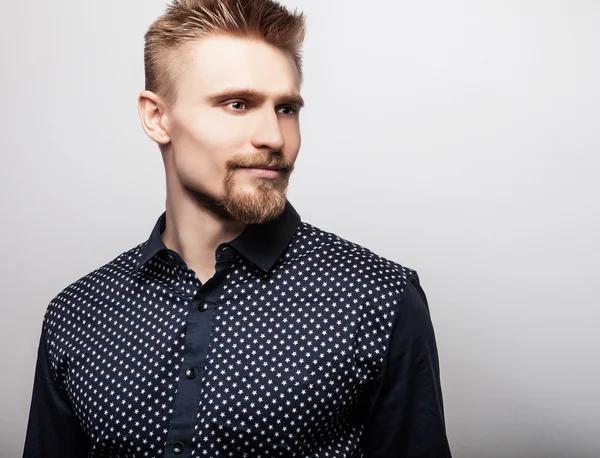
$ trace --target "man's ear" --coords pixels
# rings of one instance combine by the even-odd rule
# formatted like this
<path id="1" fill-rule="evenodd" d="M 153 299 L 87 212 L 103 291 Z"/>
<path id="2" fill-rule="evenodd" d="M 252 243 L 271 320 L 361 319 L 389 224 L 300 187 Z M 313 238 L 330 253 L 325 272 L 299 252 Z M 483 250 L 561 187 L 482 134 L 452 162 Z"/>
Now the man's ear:
<path id="1" fill-rule="evenodd" d="M 160 145 L 165 145 L 170 142 L 170 138 L 168 130 L 168 120 L 164 103 L 158 95 L 145 89 L 138 97 L 138 111 L 142 124 L 143 129 L 150 138 Z"/>

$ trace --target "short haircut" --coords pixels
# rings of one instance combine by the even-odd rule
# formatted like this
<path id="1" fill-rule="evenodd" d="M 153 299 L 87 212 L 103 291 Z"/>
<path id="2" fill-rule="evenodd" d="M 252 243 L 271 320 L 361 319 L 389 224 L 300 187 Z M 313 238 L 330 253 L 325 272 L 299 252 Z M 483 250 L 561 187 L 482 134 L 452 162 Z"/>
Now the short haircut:
<path id="1" fill-rule="evenodd" d="M 145 67 L 145 88 L 160 95 L 169 106 L 176 101 L 176 80 L 181 69 L 181 58 L 186 46 L 209 34 L 221 34 L 260 39 L 290 53 L 296 65 L 301 82 L 302 80 L 302 47 L 305 35 L 305 14 L 290 11 L 276 1 L 270 0 L 173 0 L 166 10 L 150 27 L 145 35 L 144 61 Z"/>

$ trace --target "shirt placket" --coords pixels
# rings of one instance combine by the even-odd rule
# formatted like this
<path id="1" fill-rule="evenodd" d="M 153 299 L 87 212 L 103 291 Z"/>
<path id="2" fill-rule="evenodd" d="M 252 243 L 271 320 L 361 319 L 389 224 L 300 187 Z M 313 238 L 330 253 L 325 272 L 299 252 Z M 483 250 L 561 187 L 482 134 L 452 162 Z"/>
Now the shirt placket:
<path id="1" fill-rule="evenodd" d="M 209 350 L 212 325 L 219 290 L 227 265 L 227 257 L 219 252 L 217 256 L 216 272 L 214 277 L 202 285 L 198 278 L 191 270 L 184 266 L 185 273 L 191 276 L 196 287 L 196 291 L 187 297 L 187 305 L 188 309 L 184 352 L 182 364 L 180 368 L 176 396 L 174 402 L 172 418 L 168 432 L 164 458 L 173 458 L 190 457 L 194 446 L 193 439 L 204 383 L 204 377 Z"/>

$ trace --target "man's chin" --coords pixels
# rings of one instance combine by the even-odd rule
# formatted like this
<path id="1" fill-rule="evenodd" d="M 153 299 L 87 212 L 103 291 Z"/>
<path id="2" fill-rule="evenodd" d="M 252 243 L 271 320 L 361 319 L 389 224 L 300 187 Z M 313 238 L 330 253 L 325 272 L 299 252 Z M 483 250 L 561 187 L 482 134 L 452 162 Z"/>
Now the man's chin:
<path id="1" fill-rule="evenodd" d="M 239 221 L 248 224 L 263 224 L 276 218 L 284 211 L 286 202 L 286 195 L 284 192 L 272 191 L 263 191 L 253 195 L 239 196 L 231 197 L 224 202 L 224 208 L 232 220 Z"/>

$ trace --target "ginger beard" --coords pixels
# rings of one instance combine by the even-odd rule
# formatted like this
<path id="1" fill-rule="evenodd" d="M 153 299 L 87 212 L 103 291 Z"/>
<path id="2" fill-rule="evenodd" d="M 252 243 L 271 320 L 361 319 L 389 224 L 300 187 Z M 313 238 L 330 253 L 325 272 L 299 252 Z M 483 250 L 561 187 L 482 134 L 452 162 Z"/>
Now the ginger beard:
<path id="1" fill-rule="evenodd" d="M 219 205 L 232 220 L 243 222 L 247 224 L 261 224 L 269 221 L 279 216 L 285 208 L 287 191 L 290 176 L 294 168 L 294 161 L 287 160 L 280 156 L 273 156 L 267 153 L 255 155 L 251 157 L 243 156 L 238 156 L 226 161 L 227 175 L 224 181 L 225 194 L 223 199 L 219 201 Z M 262 167 L 276 167 L 282 170 L 276 178 L 267 178 L 248 176 L 240 177 L 239 174 L 247 174 L 242 169 L 246 167 Z"/>

